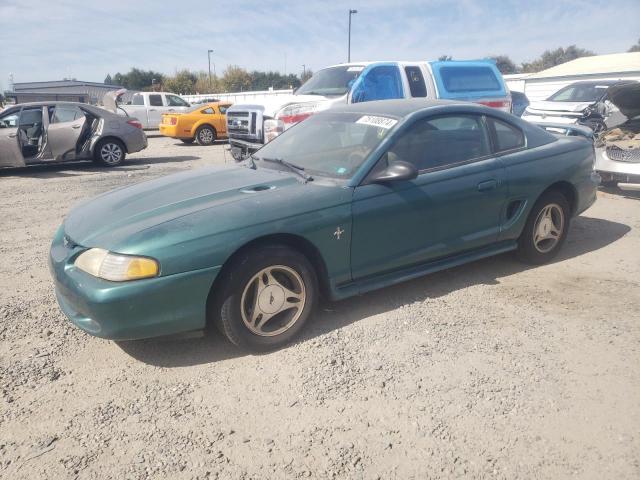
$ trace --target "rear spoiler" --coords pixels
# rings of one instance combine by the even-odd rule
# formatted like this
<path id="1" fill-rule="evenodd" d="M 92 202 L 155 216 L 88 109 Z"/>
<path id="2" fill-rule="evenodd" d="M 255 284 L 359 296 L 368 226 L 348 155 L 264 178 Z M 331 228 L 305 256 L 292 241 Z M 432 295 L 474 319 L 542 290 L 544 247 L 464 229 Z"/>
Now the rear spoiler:
<path id="1" fill-rule="evenodd" d="M 580 125 L 573 124 L 569 125 L 565 124 L 541 123 L 534 123 L 539 127 L 549 132 L 557 135 L 566 136 L 581 136 L 588 139 L 593 141 L 595 137 L 594 132 L 588 127 Z"/>

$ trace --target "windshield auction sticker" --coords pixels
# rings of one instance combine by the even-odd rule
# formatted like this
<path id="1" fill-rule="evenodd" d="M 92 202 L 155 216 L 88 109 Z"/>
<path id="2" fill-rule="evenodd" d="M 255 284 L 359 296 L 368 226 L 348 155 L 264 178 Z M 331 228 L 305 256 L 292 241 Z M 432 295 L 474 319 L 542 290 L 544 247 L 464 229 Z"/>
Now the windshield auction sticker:
<path id="1" fill-rule="evenodd" d="M 357 120 L 356 123 L 369 125 L 382 128 L 389 129 L 393 127 L 397 123 L 396 119 L 378 116 L 374 116 L 366 115 Z"/>

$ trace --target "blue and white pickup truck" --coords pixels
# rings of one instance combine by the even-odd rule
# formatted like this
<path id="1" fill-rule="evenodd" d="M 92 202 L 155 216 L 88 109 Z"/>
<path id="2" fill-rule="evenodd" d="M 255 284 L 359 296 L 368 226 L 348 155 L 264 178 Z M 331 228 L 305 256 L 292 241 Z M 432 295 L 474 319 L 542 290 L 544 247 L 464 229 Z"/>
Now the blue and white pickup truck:
<path id="1" fill-rule="evenodd" d="M 231 150 L 235 159 L 239 160 L 254 152 L 288 128 L 316 112 L 326 110 L 338 105 L 387 99 L 415 98 L 460 100 L 476 102 L 508 112 L 512 111 L 511 96 L 502 76 L 492 59 L 472 61 L 395 62 L 363 62 L 334 65 L 318 71 L 309 80 L 290 96 L 278 96 L 258 104 L 235 104 L 227 112 L 227 126 Z"/>

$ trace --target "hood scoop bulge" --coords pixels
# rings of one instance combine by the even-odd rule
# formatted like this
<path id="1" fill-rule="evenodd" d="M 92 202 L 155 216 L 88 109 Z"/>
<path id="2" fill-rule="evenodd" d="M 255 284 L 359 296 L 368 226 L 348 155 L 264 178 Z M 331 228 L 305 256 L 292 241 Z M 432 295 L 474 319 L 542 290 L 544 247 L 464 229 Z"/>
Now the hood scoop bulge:
<path id="1" fill-rule="evenodd" d="M 258 185 L 246 188 L 241 189 L 240 192 L 250 194 L 257 193 L 270 190 L 273 190 L 277 188 L 275 185 L 261 184 L 263 185 Z"/>

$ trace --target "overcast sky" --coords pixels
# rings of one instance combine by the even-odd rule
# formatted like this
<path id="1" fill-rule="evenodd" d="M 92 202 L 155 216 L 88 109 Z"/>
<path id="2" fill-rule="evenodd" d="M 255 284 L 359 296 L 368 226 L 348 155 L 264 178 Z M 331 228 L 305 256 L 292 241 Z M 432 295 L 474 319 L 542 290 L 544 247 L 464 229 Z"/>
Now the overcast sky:
<path id="1" fill-rule="evenodd" d="M 531 1 L 471 0 L 449 1 L 439 0 L 299 1 L 237 0 L 233 1 L 187 0 L 168 2 L 145 0 L 0 0 L 0 87 L 8 88 L 8 74 L 13 73 L 15 82 L 53 80 L 69 77 L 90 81 L 103 81 L 107 73 L 125 72 L 134 66 L 170 74 L 179 68 L 207 70 L 207 49 L 214 49 L 212 59 L 219 74 L 229 63 L 252 69 L 285 71 L 297 73 L 302 72 L 302 63 L 315 70 L 328 65 L 346 61 L 348 8 L 356 8 L 352 30 L 352 60 L 430 60 L 446 53 L 458 59 L 478 58 L 493 54 L 507 54 L 516 62 L 532 60 L 546 49 L 575 44 L 602 54 L 625 51 L 640 38 L 640 0 L 541 0 Z"/>

